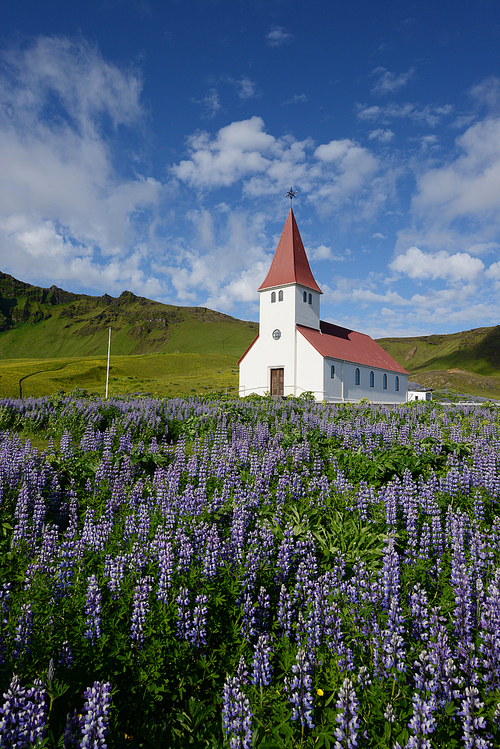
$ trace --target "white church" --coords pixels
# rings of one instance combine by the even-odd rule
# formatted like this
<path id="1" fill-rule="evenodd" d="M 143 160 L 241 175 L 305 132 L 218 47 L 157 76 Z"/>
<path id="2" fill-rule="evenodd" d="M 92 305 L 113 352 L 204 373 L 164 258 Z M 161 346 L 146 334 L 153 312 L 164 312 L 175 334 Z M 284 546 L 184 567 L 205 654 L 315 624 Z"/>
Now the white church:
<path id="1" fill-rule="evenodd" d="M 408 373 L 396 361 L 369 336 L 320 320 L 320 297 L 322 293 L 311 271 L 292 208 L 290 209 L 267 276 L 259 288 L 260 298 L 259 334 L 239 361 L 239 395 L 243 397 L 251 394 L 279 396 L 299 396 L 305 392 L 312 392 L 316 400 L 331 402 L 359 402 L 363 397 L 374 403 L 401 403 L 407 401 Z"/>

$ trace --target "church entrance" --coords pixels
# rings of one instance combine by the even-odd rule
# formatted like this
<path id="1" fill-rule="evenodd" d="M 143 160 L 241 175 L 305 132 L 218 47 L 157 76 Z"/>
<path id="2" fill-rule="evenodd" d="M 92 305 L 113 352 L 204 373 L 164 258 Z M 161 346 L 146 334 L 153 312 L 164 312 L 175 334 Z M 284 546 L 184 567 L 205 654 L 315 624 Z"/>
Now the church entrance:
<path id="1" fill-rule="evenodd" d="M 284 396 L 284 368 L 280 368 L 278 369 L 271 369 L 271 386 L 270 391 L 272 396 Z"/>

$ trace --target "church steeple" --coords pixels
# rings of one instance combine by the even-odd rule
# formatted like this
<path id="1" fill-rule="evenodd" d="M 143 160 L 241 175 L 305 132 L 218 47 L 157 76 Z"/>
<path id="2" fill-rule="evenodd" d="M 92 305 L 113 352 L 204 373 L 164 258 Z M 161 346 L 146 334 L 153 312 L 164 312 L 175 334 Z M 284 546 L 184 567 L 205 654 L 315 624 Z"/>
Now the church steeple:
<path id="1" fill-rule="evenodd" d="M 294 283 L 321 294 L 322 292 L 315 280 L 311 270 L 309 264 L 292 208 L 290 208 L 288 215 L 268 273 L 258 290 L 262 290 Z"/>

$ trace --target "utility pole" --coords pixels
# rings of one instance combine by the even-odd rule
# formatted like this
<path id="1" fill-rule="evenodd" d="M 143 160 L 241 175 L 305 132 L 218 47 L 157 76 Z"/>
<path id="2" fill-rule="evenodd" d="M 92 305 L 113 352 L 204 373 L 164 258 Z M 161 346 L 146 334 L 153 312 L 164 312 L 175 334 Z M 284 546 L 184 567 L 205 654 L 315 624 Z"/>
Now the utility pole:
<path id="1" fill-rule="evenodd" d="M 107 399 L 108 397 L 109 374 L 110 362 L 110 355 L 111 333 L 111 328 L 109 328 L 108 345 L 107 365 L 106 384 L 105 398 Z"/>

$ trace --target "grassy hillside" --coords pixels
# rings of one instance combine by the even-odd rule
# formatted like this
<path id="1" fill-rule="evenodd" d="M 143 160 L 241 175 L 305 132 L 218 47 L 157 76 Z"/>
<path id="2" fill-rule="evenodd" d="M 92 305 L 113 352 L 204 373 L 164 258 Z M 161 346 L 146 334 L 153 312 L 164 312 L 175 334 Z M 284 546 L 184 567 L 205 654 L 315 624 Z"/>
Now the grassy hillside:
<path id="1" fill-rule="evenodd" d="M 150 392 L 169 396 L 237 387 L 237 361 L 259 331 L 256 323 L 242 321 L 212 310 L 160 304 L 125 290 L 117 299 L 106 295 L 98 297 L 67 292 L 54 286 L 47 289 L 24 283 L 0 272 L 0 396 L 41 395 L 80 387 L 100 394 L 104 394 L 108 330 L 112 330 L 110 393 Z M 492 328 L 480 328 L 448 335 L 379 339 L 379 344 L 410 372 L 410 379 L 436 389 L 444 387 L 457 392 L 500 398 L 500 325 Z"/>
<path id="2" fill-rule="evenodd" d="M 410 373 L 410 378 L 428 387 L 439 388 L 445 387 L 458 392 L 469 393 L 486 397 L 500 398 L 500 326 L 486 328 L 479 328 L 447 335 L 436 335 L 408 338 L 386 338 L 378 340 L 379 344 Z"/>
<path id="3" fill-rule="evenodd" d="M 66 292 L 54 286 L 46 289 L 23 283 L 6 274 L 0 273 L 0 355 L 1 359 L 91 357 L 107 355 L 108 329 L 112 328 L 112 351 L 114 355 L 127 355 L 176 352 L 231 356 L 237 360 L 257 334 L 258 327 L 256 323 L 241 321 L 227 315 L 203 308 L 178 307 L 152 301 L 125 291 L 117 299 L 109 296 L 96 297 Z"/>

